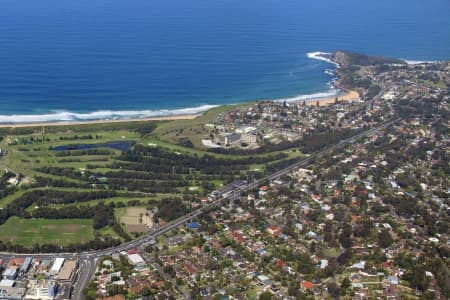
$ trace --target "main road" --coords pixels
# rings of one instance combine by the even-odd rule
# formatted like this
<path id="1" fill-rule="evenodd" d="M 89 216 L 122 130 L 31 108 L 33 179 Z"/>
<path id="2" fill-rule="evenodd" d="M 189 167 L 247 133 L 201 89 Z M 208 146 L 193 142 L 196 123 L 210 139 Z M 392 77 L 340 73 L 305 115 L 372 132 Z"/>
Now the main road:
<path id="1" fill-rule="evenodd" d="M 212 202 L 162 226 L 157 228 L 143 236 L 132 241 L 124 243 L 115 247 L 100 250 L 75 253 L 61 253 L 33 254 L 11 253 L 0 253 L 0 257 L 7 258 L 22 256 L 30 256 L 46 258 L 62 257 L 67 258 L 76 258 L 81 261 L 77 279 L 74 285 L 73 299 L 78 300 L 83 299 L 83 292 L 86 287 L 93 276 L 96 267 L 97 261 L 103 257 L 112 255 L 113 254 L 143 246 L 152 242 L 156 238 L 196 218 L 204 213 L 220 207 L 223 203 L 235 200 L 239 198 L 242 192 L 251 190 L 256 188 L 265 182 L 274 180 L 293 171 L 298 168 L 307 166 L 316 160 L 322 158 L 326 153 L 340 148 L 346 145 L 354 143 L 359 138 L 375 134 L 399 121 L 401 119 L 395 119 L 346 139 L 342 140 L 337 144 L 329 147 L 289 166 L 255 181 L 237 187 L 225 187 L 224 190 L 231 190 L 226 195 Z"/>

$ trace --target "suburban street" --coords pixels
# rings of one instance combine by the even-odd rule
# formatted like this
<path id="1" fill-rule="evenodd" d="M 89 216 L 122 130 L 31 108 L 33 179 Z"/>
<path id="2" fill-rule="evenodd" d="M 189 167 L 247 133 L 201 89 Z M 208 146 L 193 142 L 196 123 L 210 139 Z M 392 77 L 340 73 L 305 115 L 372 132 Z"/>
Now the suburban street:
<path id="1" fill-rule="evenodd" d="M 350 138 L 341 141 L 337 144 L 329 147 L 323 150 L 274 173 L 264 177 L 256 181 L 244 184 L 238 187 L 233 187 L 231 191 L 224 196 L 206 205 L 160 227 L 137 239 L 120 245 L 116 247 L 95 251 L 89 251 L 77 253 L 43 253 L 39 254 L 9 253 L 0 253 L 1 258 L 23 257 L 30 256 L 42 258 L 52 258 L 59 257 L 77 259 L 79 260 L 79 267 L 77 276 L 73 288 L 72 298 L 76 300 L 80 300 L 84 298 L 84 292 L 95 272 L 97 262 L 102 258 L 117 253 L 144 246 L 152 242 L 158 237 L 196 218 L 200 215 L 211 210 L 219 207 L 229 201 L 233 201 L 239 198 L 242 192 L 254 189 L 258 187 L 265 182 L 271 181 L 289 173 L 298 168 L 307 166 L 316 160 L 322 158 L 328 151 L 332 151 L 354 142 L 359 138 L 377 133 L 395 123 L 401 119 L 396 119 L 379 126 L 360 133 Z"/>

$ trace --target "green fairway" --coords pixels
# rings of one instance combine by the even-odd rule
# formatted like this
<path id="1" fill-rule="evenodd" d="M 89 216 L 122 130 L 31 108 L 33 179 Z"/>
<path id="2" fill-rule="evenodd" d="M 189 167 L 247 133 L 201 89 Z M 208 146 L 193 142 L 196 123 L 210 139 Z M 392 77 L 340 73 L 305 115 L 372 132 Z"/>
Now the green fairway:
<path id="1" fill-rule="evenodd" d="M 29 247 L 36 243 L 57 245 L 82 244 L 97 237 L 100 242 L 105 236 L 127 240 L 127 233 L 132 234 L 129 228 L 140 230 L 139 225 L 151 226 L 141 214 L 145 215 L 145 209 L 156 206 L 161 199 L 182 198 L 188 208 L 211 191 L 237 179 L 245 179 L 249 171 L 260 174 L 265 171 L 265 167 L 285 160 L 303 156 L 301 152 L 292 150 L 276 151 L 258 154 L 222 154 L 205 151 L 200 140 L 210 135 L 211 127 L 206 125 L 213 122 L 219 114 L 236 106 L 215 107 L 196 119 L 154 122 L 133 122 L 63 126 L 19 128 L 0 128 L 0 148 L 4 153 L 0 158 L 0 180 L 2 175 L 20 177 L 19 185 L 4 184 L 0 191 L 0 208 L 7 212 L 0 217 L 0 240 Z M 68 218 L 83 218 L 87 215 L 91 216 L 90 209 L 95 213 L 110 221 L 94 232 L 92 219 L 67 219 L 49 220 L 56 214 Z M 109 142 L 127 141 L 132 146 L 130 151 L 122 151 L 103 145 Z M 89 149 L 71 149 L 64 151 L 55 151 L 55 146 L 103 144 Z M 186 139 L 192 140 L 195 148 L 179 142 Z M 131 215 L 134 206 L 141 206 L 144 210 Z M 43 219 L 27 219 L 32 216 Z M 120 216 L 121 206 L 124 216 Z"/>
<path id="2" fill-rule="evenodd" d="M 11 217 L 5 224 L 0 226 L 0 240 L 4 242 L 9 241 L 13 242 L 13 243 L 29 247 L 36 243 L 41 244 L 47 244 L 68 245 L 74 243 L 84 243 L 94 239 L 94 231 L 92 225 L 94 221 L 87 219 L 63 219 L 59 220 L 41 219 L 24 219 L 16 217 Z"/>

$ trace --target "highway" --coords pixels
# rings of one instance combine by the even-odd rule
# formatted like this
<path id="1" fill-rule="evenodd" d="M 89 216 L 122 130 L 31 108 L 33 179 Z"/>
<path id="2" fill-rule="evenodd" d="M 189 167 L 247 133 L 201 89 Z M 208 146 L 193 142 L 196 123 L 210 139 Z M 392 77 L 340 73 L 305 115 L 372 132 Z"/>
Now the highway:
<path id="1" fill-rule="evenodd" d="M 164 225 L 135 240 L 124 243 L 116 247 L 100 250 L 75 253 L 25 254 L 17 253 L 0 253 L 0 257 L 6 258 L 30 256 L 44 258 L 53 258 L 57 257 L 72 258 L 76 258 L 80 260 L 80 265 L 78 277 L 74 285 L 73 299 L 78 300 L 83 299 L 83 291 L 88 285 L 95 271 L 97 262 L 103 257 L 112 255 L 112 254 L 144 246 L 148 244 L 156 238 L 196 218 L 202 214 L 222 206 L 222 204 L 229 201 L 233 201 L 239 198 L 242 192 L 257 188 L 266 182 L 274 180 L 293 171 L 298 168 L 307 166 L 314 161 L 323 157 L 327 152 L 332 151 L 353 143 L 359 138 L 377 133 L 386 128 L 399 121 L 401 119 L 395 119 L 346 139 L 341 141 L 337 144 L 329 147 L 321 151 L 278 171 L 253 182 L 244 184 L 238 187 L 233 187 L 231 192 L 225 196 Z M 231 187 L 226 187 L 222 190 L 229 189 Z"/>
<path id="2" fill-rule="evenodd" d="M 79 266 L 76 280 L 73 287 L 72 299 L 76 300 L 80 300 L 84 299 L 84 289 L 88 286 L 90 281 L 94 276 L 98 259 L 96 258 L 81 260 Z"/>

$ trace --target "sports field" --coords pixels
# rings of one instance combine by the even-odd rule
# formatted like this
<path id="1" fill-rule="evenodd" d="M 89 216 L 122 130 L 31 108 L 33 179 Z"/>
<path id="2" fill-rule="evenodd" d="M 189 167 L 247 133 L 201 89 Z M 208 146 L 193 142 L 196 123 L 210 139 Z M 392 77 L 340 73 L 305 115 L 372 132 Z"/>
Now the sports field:
<path id="1" fill-rule="evenodd" d="M 0 227 L 0 240 L 4 242 L 9 241 L 14 242 L 12 243 L 30 247 L 35 243 L 44 244 L 68 245 L 74 243 L 82 243 L 90 241 L 94 238 L 93 221 L 89 219 L 60 219 L 56 220 L 48 219 L 24 219 L 16 217 L 11 217 L 5 224 Z"/>

